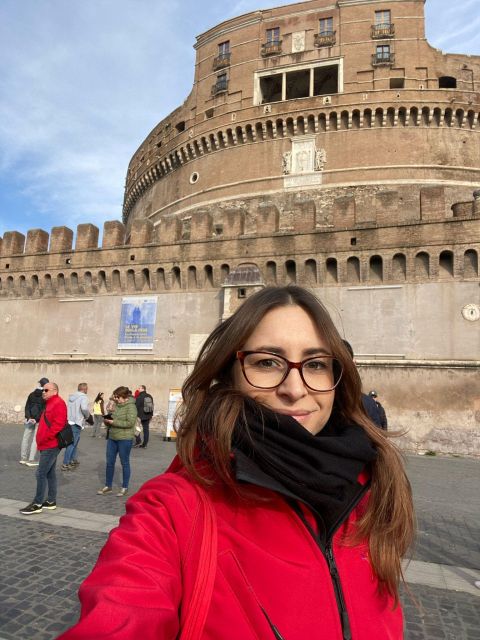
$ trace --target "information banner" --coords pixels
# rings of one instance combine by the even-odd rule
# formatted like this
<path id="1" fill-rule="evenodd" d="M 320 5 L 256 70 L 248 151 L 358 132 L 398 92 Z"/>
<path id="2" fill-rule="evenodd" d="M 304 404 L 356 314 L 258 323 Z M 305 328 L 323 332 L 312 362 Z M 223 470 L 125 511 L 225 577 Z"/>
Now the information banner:
<path id="1" fill-rule="evenodd" d="M 169 397 L 167 415 L 167 419 L 165 439 L 169 439 L 176 438 L 176 432 L 174 428 L 175 420 L 175 416 L 177 409 L 179 405 L 182 400 L 181 389 L 170 389 L 169 393 Z"/>
<path id="2" fill-rule="evenodd" d="M 153 349 L 155 330 L 157 303 L 157 296 L 148 296 L 142 297 L 128 297 L 122 298 L 122 302 L 119 337 L 118 344 L 118 349 Z"/>

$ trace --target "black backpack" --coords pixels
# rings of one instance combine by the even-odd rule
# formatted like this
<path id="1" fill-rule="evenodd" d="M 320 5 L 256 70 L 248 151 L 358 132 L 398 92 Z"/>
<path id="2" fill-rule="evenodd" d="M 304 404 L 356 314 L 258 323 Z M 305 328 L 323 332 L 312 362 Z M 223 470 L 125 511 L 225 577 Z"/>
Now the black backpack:
<path id="1" fill-rule="evenodd" d="M 143 410 L 144 414 L 148 414 L 152 413 L 153 414 L 154 409 L 154 405 L 152 397 L 149 395 L 145 395 L 143 402 Z"/>

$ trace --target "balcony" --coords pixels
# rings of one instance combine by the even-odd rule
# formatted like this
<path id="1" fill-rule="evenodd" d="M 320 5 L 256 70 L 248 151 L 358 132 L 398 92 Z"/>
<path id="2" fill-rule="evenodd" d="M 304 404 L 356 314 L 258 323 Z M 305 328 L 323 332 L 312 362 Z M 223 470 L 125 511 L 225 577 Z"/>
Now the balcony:
<path id="1" fill-rule="evenodd" d="M 228 80 L 227 78 L 217 80 L 217 82 L 212 86 L 211 91 L 212 96 L 215 96 L 222 93 L 226 93 L 228 90 Z"/>
<path id="2" fill-rule="evenodd" d="M 276 41 L 269 41 L 262 44 L 261 55 L 264 57 L 266 57 L 274 55 L 278 55 L 282 53 L 282 40 Z"/>
<path id="3" fill-rule="evenodd" d="M 230 60 L 231 54 L 229 51 L 228 53 L 224 53 L 217 56 L 213 61 L 213 70 L 217 70 L 225 68 L 229 66 L 230 64 Z"/>
<path id="4" fill-rule="evenodd" d="M 395 35 L 395 25 L 391 23 L 381 23 L 377 24 L 371 25 L 371 39 L 380 39 L 393 38 Z"/>
<path id="5" fill-rule="evenodd" d="M 314 47 L 328 47 L 332 46 L 336 44 L 336 31 L 326 31 L 314 34 Z"/>
<path id="6" fill-rule="evenodd" d="M 394 53 L 390 52 L 383 52 L 381 53 L 376 53 L 372 54 L 372 61 L 371 63 L 373 67 L 392 66 L 395 62 L 395 57 Z"/>

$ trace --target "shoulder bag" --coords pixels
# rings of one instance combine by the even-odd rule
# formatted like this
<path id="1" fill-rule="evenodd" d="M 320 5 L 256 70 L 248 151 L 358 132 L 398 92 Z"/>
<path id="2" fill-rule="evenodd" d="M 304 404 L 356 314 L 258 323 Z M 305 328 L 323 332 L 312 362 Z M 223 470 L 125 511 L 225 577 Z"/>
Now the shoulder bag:
<path id="1" fill-rule="evenodd" d="M 198 640 L 202 634 L 211 601 L 216 572 L 218 539 L 216 515 L 213 504 L 205 491 L 200 486 L 196 487 L 204 517 L 204 526 L 197 572 L 191 601 L 188 605 L 184 624 L 180 634 L 178 640 Z"/>
<path id="2" fill-rule="evenodd" d="M 60 432 L 56 434 L 57 441 L 59 449 L 65 448 L 73 443 L 74 439 L 73 432 L 71 425 L 67 421 L 67 423 Z M 50 429 L 51 425 L 48 419 L 45 411 L 43 414 L 45 422 Z"/>

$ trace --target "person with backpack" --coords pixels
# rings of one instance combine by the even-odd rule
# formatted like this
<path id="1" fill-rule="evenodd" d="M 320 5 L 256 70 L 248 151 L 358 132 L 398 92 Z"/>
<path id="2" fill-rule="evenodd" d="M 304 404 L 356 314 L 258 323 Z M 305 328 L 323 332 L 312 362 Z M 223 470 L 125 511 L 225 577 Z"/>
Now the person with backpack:
<path id="1" fill-rule="evenodd" d="M 145 385 L 140 385 L 137 391 L 135 401 L 139 418 L 143 429 L 143 442 L 137 448 L 147 448 L 149 437 L 149 425 L 153 416 L 154 404 L 152 396 L 148 393 L 147 393 Z"/>
<path id="2" fill-rule="evenodd" d="M 36 440 L 36 435 L 41 414 L 45 408 L 45 403 L 42 396 L 42 392 L 43 388 L 49 381 L 46 377 L 42 377 L 38 382 L 38 387 L 28 395 L 25 407 L 25 415 L 24 432 L 21 445 L 21 454 L 20 463 L 30 467 L 38 466 L 38 462 L 35 461 L 37 451 Z"/>
<path id="3" fill-rule="evenodd" d="M 368 395 L 375 403 L 378 412 L 379 418 L 379 425 L 383 430 L 387 430 L 388 426 L 388 423 L 385 410 L 384 408 L 378 399 L 378 395 L 375 390 L 371 390 Z"/>

